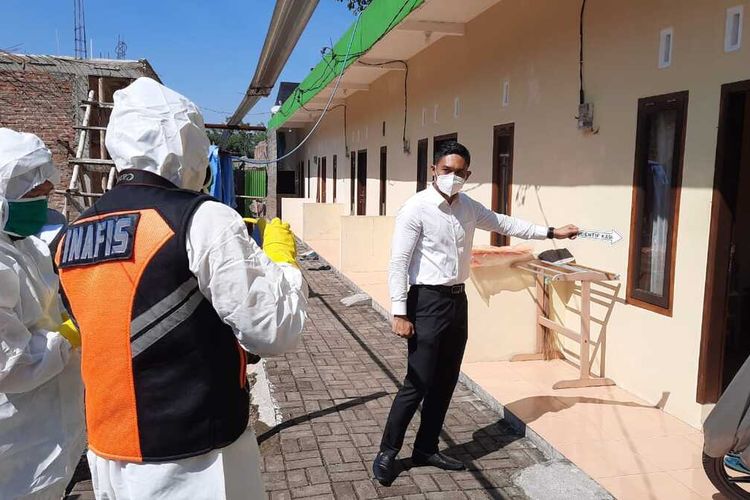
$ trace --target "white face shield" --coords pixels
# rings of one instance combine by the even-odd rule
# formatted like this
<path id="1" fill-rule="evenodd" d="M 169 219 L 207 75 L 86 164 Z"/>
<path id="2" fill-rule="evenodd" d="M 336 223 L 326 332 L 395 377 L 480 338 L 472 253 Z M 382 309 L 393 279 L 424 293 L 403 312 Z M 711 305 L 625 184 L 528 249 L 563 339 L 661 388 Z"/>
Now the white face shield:
<path id="1" fill-rule="evenodd" d="M 7 128 L 0 128 L 0 228 L 4 227 L 8 216 L 8 209 L 7 200 L 13 201 L 21 198 L 27 193 L 48 180 L 54 183 L 59 183 L 59 173 L 52 161 L 52 154 L 40 138 L 33 134 L 17 132 Z"/>
<path id="2" fill-rule="evenodd" d="M 205 132 L 203 118 L 195 105 L 183 96 L 149 78 L 141 77 L 127 87 L 114 93 L 114 106 L 107 129 L 106 146 L 119 172 L 124 169 L 139 169 L 156 173 L 182 188 L 197 191 L 202 188 L 206 175 L 209 141 Z"/>

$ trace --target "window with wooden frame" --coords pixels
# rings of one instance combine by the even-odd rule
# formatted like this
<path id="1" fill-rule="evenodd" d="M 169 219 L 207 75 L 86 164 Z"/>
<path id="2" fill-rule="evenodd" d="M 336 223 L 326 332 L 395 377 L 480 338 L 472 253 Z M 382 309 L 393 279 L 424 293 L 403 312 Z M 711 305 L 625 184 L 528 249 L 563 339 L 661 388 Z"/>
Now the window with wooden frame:
<path id="1" fill-rule="evenodd" d="M 443 135 L 433 137 L 433 153 L 437 151 L 442 145 L 448 142 L 456 142 L 458 139 L 458 134 L 454 132 L 454 133 L 445 134 Z"/>
<path id="2" fill-rule="evenodd" d="M 493 128 L 493 159 L 492 182 L 492 210 L 506 215 L 511 215 L 512 185 L 513 150 L 514 140 L 514 123 L 498 125 Z M 506 246 L 510 244 L 510 236 L 492 232 L 491 237 L 491 246 Z"/>
<path id="3" fill-rule="evenodd" d="M 638 105 L 638 112 L 632 206 L 630 249 L 628 272 L 628 303 L 662 314 L 671 316 L 673 304 L 673 291 L 678 220 L 688 98 L 688 91 L 640 99 Z"/>

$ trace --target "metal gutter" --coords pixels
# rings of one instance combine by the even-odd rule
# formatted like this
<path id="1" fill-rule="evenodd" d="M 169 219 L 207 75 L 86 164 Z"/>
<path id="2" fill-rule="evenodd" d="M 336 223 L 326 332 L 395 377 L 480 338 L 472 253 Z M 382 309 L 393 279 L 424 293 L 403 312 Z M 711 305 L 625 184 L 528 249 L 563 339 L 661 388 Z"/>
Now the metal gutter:
<path id="1" fill-rule="evenodd" d="M 287 61 L 316 7 L 319 0 L 277 0 L 269 27 L 254 75 L 244 97 L 231 117 L 227 122 L 228 125 L 237 125 L 241 123 L 245 116 L 261 97 L 269 95 Z"/>

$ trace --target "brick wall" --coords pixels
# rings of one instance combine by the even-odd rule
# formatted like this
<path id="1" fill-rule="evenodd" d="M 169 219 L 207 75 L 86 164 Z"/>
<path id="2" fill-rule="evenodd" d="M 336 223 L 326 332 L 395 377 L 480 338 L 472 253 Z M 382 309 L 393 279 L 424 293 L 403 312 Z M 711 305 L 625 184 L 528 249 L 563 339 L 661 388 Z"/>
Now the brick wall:
<path id="1" fill-rule="evenodd" d="M 36 71 L 3 71 L 0 67 L 0 127 L 5 127 L 24 132 L 30 132 L 38 135 L 52 152 L 54 161 L 61 171 L 61 182 L 58 188 L 63 189 L 67 188 L 72 170 L 68 166 L 69 152 L 62 143 L 67 144 L 74 150 L 76 146 L 75 132 L 73 128 L 77 120 L 79 92 L 87 86 L 85 79 L 68 74 L 35 72 Z M 63 197 L 55 194 L 50 201 L 51 207 L 62 209 Z"/>

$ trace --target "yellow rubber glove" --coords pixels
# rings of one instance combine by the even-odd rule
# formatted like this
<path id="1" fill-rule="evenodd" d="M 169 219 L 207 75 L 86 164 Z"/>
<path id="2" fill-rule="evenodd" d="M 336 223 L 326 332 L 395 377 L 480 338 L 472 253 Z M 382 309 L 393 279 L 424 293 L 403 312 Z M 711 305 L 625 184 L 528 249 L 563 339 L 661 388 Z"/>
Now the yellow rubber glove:
<path id="1" fill-rule="evenodd" d="M 62 336 L 66 338 L 71 345 L 76 348 L 81 346 L 81 342 L 80 333 L 75 325 L 72 320 L 69 319 L 64 322 L 58 327 L 58 331 Z"/>
<path id="2" fill-rule="evenodd" d="M 296 266 L 296 244 L 293 233 L 291 232 L 289 224 L 283 222 L 275 217 L 272 221 L 264 225 L 263 238 L 263 249 L 268 257 L 273 261 L 277 263 L 288 263 Z"/>

